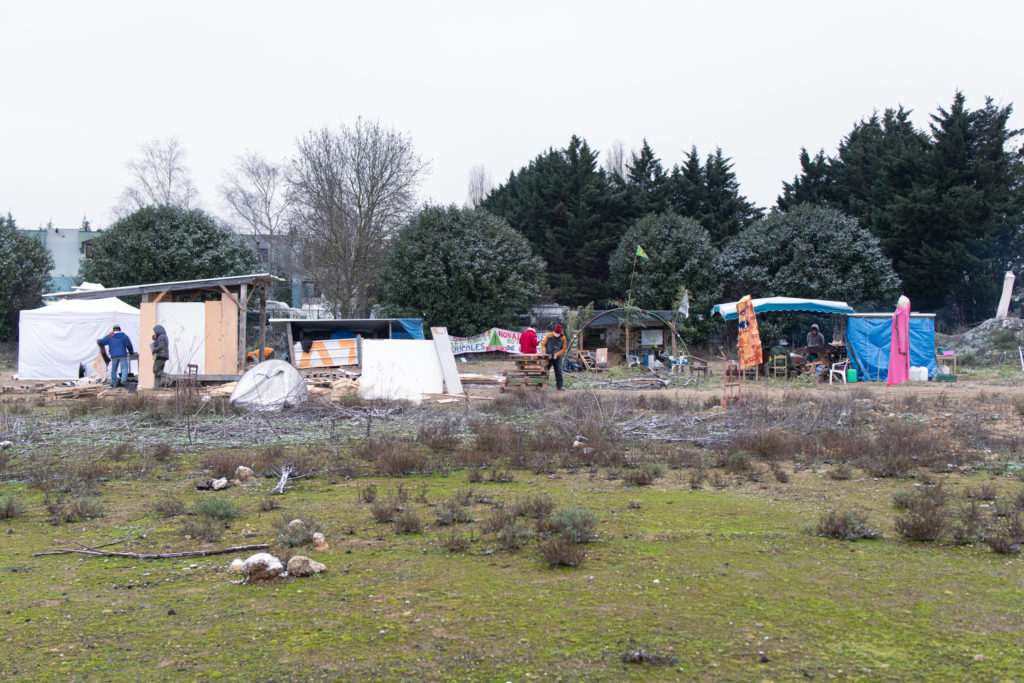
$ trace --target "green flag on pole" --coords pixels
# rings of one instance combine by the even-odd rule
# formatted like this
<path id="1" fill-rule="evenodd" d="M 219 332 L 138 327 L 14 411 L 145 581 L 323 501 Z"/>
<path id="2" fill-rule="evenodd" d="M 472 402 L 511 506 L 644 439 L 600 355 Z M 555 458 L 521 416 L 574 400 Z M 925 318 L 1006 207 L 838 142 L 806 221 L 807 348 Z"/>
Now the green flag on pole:
<path id="1" fill-rule="evenodd" d="M 645 251 L 643 249 L 640 245 L 637 245 L 636 254 L 636 256 L 640 257 L 646 260 L 650 259 L 649 258 Z"/>

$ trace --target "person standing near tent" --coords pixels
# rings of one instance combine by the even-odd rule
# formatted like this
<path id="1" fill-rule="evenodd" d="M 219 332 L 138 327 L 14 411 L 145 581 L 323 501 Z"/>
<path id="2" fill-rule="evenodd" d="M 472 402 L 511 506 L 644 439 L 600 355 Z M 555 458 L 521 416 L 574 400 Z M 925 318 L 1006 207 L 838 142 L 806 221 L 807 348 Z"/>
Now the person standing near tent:
<path id="1" fill-rule="evenodd" d="M 556 385 L 557 390 L 563 390 L 563 381 L 562 364 L 564 356 L 568 346 L 568 342 L 566 337 L 560 324 L 556 324 L 553 331 L 545 335 L 542 344 L 542 351 L 549 356 L 547 370 L 549 371 L 553 367 L 555 371 Z"/>
<path id="2" fill-rule="evenodd" d="M 161 325 L 155 325 L 153 329 L 154 333 L 152 337 L 153 341 L 150 345 L 154 357 L 153 372 L 156 387 L 163 386 L 166 376 L 164 369 L 166 363 L 169 358 L 169 340 L 165 328 Z"/>
<path id="3" fill-rule="evenodd" d="M 520 353 L 525 354 L 536 354 L 537 352 L 538 341 L 535 328 L 531 326 L 520 335 Z"/>
<path id="4" fill-rule="evenodd" d="M 810 348 L 821 347 L 825 346 L 825 341 L 824 336 L 819 332 L 819 327 L 816 323 L 811 325 L 811 329 L 807 336 L 807 347 Z"/>
<path id="5" fill-rule="evenodd" d="M 110 368 L 111 387 L 117 387 L 121 384 L 126 385 L 129 372 L 129 357 L 134 351 L 130 338 L 121 331 L 120 325 L 115 323 L 110 334 L 96 341 L 101 349 L 108 350 L 111 363 Z"/>

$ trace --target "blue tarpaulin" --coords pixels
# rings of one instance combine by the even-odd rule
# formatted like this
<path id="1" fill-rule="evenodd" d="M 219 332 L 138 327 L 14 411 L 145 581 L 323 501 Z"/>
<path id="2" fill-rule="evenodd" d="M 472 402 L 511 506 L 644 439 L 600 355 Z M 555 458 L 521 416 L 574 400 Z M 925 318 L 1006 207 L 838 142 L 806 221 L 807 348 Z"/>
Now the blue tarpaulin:
<path id="1" fill-rule="evenodd" d="M 887 379 L 892 329 L 891 317 L 876 317 L 864 318 L 852 316 L 847 319 L 846 333 L 848 354 L 858 373 L 858 379 L 862 381 L 883 381 Z M 935 342 L 934 319 L 930 317 L 912 317 L 910 319 L 910 361 L 912 366 L 923 366 L 928 368 L 930 377 L 938 372 L 935 354 Z"/>
<path id="2" fill-rule="evenodd" d="M 424 340 L 422 318 L 404 318 L 397 320 L 402 329 L 398 329 L 392 328 L 392 339 L 409 339 Z"/>

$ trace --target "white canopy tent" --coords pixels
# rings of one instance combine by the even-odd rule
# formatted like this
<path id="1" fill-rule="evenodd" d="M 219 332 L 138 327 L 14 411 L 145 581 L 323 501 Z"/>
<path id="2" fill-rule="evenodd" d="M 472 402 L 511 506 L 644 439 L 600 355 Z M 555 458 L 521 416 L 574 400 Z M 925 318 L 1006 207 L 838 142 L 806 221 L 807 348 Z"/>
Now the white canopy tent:
<path id="1" fill-rule="evenodd" d="M 130 338 L 137 352 L 140 341 L 140 310 L 113 297 L 97 299 L 65 299 L 36 309 L 20 311 L 19 327 L 18 375 L 20 379 L 44 380 L 73 379 L 79 377 L 79 365 L 85 365 L 87 375 L 96 375 L 92 365 L 99 351 L 96 340 L 109 333 L 116 322 Z"/>

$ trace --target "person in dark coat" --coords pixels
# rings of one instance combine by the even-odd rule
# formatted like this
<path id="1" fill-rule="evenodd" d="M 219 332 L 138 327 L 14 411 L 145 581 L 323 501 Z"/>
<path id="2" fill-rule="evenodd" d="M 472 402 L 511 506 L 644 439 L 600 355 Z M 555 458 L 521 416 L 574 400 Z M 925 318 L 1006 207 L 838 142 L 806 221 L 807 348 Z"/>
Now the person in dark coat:
<path id="1" fill-rule="evenodd" d="M 557 390 L 563 390 L 563 380 L 562 365 L 565 353 L 568 346 L 568 342 L 561 325 L 557 324 L 552 332 L 548 333 L 544 338 L 542 345 L 542 351 L 549 356 L 547 369 L 549 370 L 553 367 L 555 371 L 556 384 Z"/>
<path id="2" fill-rule="evenodd" d="M 153 341 L 150 345 L 154 360 L 153 367 L 153 371 L 155 386 L 159 388 L 164 385 L 167 378 L 167 374 L 164 370 L 167 360 L 169 360 L 169 339 L 164 327 L 161 325 L 155 325 L 153 329 L 153 333 L 152 337 Z"/>
<path id="3" fill-rule="evenodd" d="M 109 352 L 111 387 L 117 387 L 121 385 L 126 385 L 129 372 L 129 357 L 135 352 L 129 337 L 122 332 L 119 324 L 114 324 L 112 330 L 108 335 L 97 340 L 99 347 Z"/>

